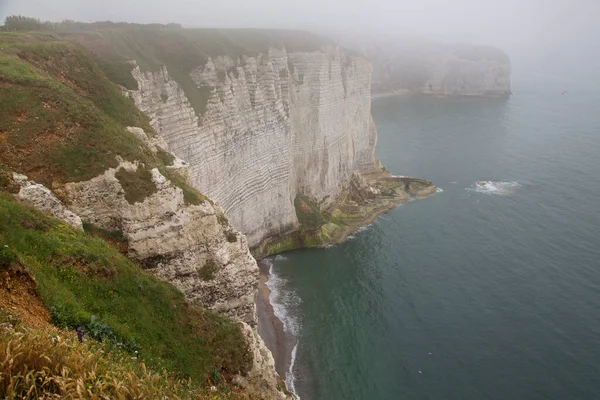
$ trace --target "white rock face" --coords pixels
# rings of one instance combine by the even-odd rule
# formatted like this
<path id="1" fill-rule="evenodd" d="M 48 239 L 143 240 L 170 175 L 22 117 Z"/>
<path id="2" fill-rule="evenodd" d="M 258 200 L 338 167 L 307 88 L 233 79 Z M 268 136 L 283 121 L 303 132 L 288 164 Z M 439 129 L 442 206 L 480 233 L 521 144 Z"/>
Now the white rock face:
<path id="1" fill-rule="evenodd" d="M 421 93 L 448 96 L 456 95 L 469 96 L 500 96 L 510 94 L 510 80 L 511 68 L 509 63 L 501 63 L 496 61 L 483 59 L 477 61 L 464 59 L 454 56 L 450 56 L 433 65 L 430 70 L 430 75 L 428 79 L 421 88 Z"/>
<path id="2" fill-rule="evenodd" d="M 347 34 L 332 35 L 341 43 L 360 52 L 368 57 L 373 64 L 373 74 L 372 87 L 374 93 L 412 92 L 445 96 L 504 96 L 511 93 L 510 83 L 511 67 L 509 57 L 501 50 L 493 47 L 437 41 L 419 37 L 394 34 L 386 35 Z"/>
<path id="3" fill-rule="evenodd" d="M 134 172 L 139 166 L 128 162 L 121 162 L 118 168 L 108 169 L 104 174 L 89 181 L 65 184 L 65 191 L 71 209 L 84 219 L 104 229 L 121 232 L 128 239 L 129 256 L 141 262 L 154 274 L 170 282 L 184 293 L 188 301 L 201 304 L 205 307 L 254 325 L 255 315 L 254 297 L 257 289 L 258 267 L 249 252 L 245 236 L 232 232 L 228 224 L 221 224 L 218 219 L 224 219 L 222 209 L 206 201 L 198 205 L 186 205 L 180 188 L 176 187 L 154 168 L 150 173 L 158 191 L 139 203 L 131 204 L 126 200 L 124 191 L 115 175 L 120 168 Z M 213 270 L 215 276 L 210 279 L 203 278 L 202 269 L 208 263 Z M 227 232 L 235 236 L 236 242 L 227 241 Z"/>
<path id="4" fill-rule="evenodd" d="M 209 97 L 204 114 L 197 114 L 179 84 L 172 79 L 165 67 L 156 72 L 142 72 L 138 67 L 132 71 L 140 90 L 128 92 L 138 107 L 150 116 L 152 126 L 167 143 L 171 151 L 190 165 L 190 181 L 202 192 L 221 204 L 234 227 L 247 235 L 249 245 L 253 247 L 266 237 L 289 231 L 298 226 L 293 201 L 299 192 L 319 199 L 336 197 L 353 172 L 369 171 L 378 165 L 374 155 L 376 132 L 370 113 L 370 90 L 371 66 L 365 58 L 349 54 L 337 47 L 331 46 L 324 52 L 300 52 L 288 53 L 284 50 L 272 49 L 266 54 L 234 60 L 226 57 L 211 59 L 204 65 L 199 65 L 190 75 L 196 85 L 206 91 Z"/>
<path id="5" fill-rule="evenodd" d="M 277 390 L 278 384 L 276 379 L 275 362 L 271 352 L 266 346 L 262 339 L 259 335 L 256 328 L 253 328 L 246 324 L 242 324 L 243 331 L 247 341 L 250 345 L 253 355 L 253 366 L 248 378 L 255 382 L 259 382 L 262 387 L 258 388 L 267 398 L 278 399 L 283 399 L 287 398 L 283 393 Z M 240 377 L 238 383 L 244 384 L 245 379 Z M 268 396 L 269 392 L 272 395 Z M 293 398 L 298 399 L 295 396 Z"/>
<path id="6" fill-rule="evenodd" d="M 60 200 L 47 188 L 44 185 L 28 180 L 27 176 L 15 173 L 13 173 L 13 181 L 21 187 L 19 193 L 15 196 L 20 200 L 32 204 L 35 208 L 56 218 L 70 225 L 79 230 L 83 230 L 82 221 L 80 217 L 66 208 Z"/>

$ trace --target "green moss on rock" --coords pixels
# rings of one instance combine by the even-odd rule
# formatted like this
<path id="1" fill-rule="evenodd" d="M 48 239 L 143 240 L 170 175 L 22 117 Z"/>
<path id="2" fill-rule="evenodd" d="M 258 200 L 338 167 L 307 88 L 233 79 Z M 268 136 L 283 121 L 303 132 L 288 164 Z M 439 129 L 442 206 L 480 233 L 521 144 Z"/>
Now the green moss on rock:
<path id="1" fill-rule="evenodd" d="M 152 179 L 152 175 L 149 170 L 142 166 L 138 166 L 137 171 L 129 171 L 121 167 L 116 173 L 115 176 L 119 181 L 125 192 L 125 199 L 131 204 L 142 202 L 148 197 L 157 192 L 156 186 Z"/>

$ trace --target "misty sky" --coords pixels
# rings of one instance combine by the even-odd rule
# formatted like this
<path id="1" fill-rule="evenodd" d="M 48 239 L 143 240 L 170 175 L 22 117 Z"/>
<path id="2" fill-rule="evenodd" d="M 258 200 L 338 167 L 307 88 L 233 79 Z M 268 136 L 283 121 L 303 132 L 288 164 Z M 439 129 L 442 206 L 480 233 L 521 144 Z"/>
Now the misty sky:
<path id="1" fill-rule="evenodd" d="M 146 23 L 155 22 L 178 22 L 188 27 L 206 26 L 217 27 L 261 27 L 288 28 L 324 31 L 333 30 L 393 32 L 496 45 L 511 53 L 526 53 L 534 51 L 549 57 L 556 53 L 569 58 L 571 53 L 583 57 L 589 56 L 595 62 L 600 56 L 600 0 L 298 0 L 294 1 L 286 0 L 0 0 L 0 18 L 15 14 L 31 16 L 46 20 L 73 19 L 83 21 L 111 20 Z M 595 65 L 600 69 L 600 61 Z"/>

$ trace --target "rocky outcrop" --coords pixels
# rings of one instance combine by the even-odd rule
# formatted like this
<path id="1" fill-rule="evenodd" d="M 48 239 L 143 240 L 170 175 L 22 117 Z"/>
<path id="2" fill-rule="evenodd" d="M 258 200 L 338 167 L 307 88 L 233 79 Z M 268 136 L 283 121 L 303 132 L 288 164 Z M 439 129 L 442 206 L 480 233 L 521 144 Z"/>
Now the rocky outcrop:
<path id="1" fill-rule="evenodd" d="M 202 304 L 206 307 L 248 323 L 254 323 L 254 300 L 258 270 L 255 261 L 250 255 L 244 236 L 232 231 L 226 221 L 221 208 L 206 201 L 198 205 L 186 205 L 182 190 L 170 182 L 156 169 L 151 170 L 153 182 L 158 191 L 142 201 L 131 204 L 126 200 L 123 188 L 115 175 L 118 170 L 135 171 L 141 166 L 127 162 L 121 162 L 118 168 L 111 168 L 102 175 L 89 181 L 66 184 L 65 191 L 71 209 L 87 221 L 103 229 L 122 232 L 128 243 L 130 257 L 137 260 L 154 274 L 170 282 L 184 293 L 190 302 Z"/>
<path id="2" fill-rule="evenodd" d="M 44 185 L 28 180 L 27 176 L 15 173 L 12 178 L 15 184 L 19 185 L 20 188 L 16 196 L 20 201 L 29 203 L 37 209 L 54 217 L 70 225 L 79 230 L 83 230 L 82 221 L 80 217 L 66 208 L 60 200 L 47 188 Z"/>
<path id="3" fill-rule="evenodd" d="M 376 132 L 370 113 L 370 91 L 371 65 L 364 57 L 352 54 L 336 46 L 328 46 L 321 51 L 288 53 L 285 49 L 272 49 L 253 57 L 215 57 L 196 67 L 189 75 L 197 87 L 206 93 L 205 111 L 199 113 L 197 101 L 193 106 L 179 83 L 172 78 L 165 66 L 154 72 L 134 68 L 133 74 L 140 90 L 127 92 L 139 108 L 152 118 L 151 124 L 176 155 L 190 165 L 190 179 L 194 186 L 222 205 L 233 226 L 247 235 L 249 246 L 254 247 L 267 237 L 280 235 L 298 228 L 298 222 L 293 201 L 299 193 L 329 202 L 338 197 L 353 173 L 378 169 L 379 165 L 374 155 Z"/>
<path id="4" fill-rule="evenodd" d="M 382 35 L 376 37 L 339 35 L 340 42 L 366 55 L 373 62 L 373 76 L 372 87 L 375 94 L 401 92 L 419 93 L 446 96 L 504 96 L 510 94 L 510 83 L 511 67 L 509 58 L 502 50 L 487 46 L 437 42 L 420 38 Z"/>

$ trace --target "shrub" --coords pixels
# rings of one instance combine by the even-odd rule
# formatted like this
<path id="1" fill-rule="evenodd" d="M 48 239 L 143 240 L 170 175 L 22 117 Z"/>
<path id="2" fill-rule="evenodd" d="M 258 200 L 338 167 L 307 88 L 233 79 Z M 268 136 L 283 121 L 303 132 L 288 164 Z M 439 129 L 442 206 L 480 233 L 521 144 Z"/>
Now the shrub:
<path id="1" fill-rule="evenodd" d="M 171 166 L 175 160 L 175 156 L 171 153 L 166 151 L 159 147 L 156 154 L 160 162 L 166 166 Z"/>
<path id="2" fill-rule="evenodd" d="M 200 278 L 205 281 L 209 281 L 214 279 L 216 274 L 218 271 L 218 266 L 216 262 L 212 259 L 208 259 L 205 263 L 200 269 L 198 273 Z"/>
<path id="3" fill-rule="evenodd" d="M 188 184 L 186 180 L 182 175 L 177 172 L 167 168 L 160 168 L 161 174 L 171 181 L 173 185 L 182 189 L 185 204 L 190 205 L 199 205 L 205 201 L 209 201 L 207 197 L 203 195 L 196 189 Z"/>
<path id="4" fill-rule="evenodd" d="M 115 175 L 115 176 L 119 181 L 125 192 L 125 198 L 130 204 L 134 204 L 138 202 L 143 202 L 148 197 L 157 192 L 157 188 L 153 181 L 151 172 L 142 166 L 138 166 L 137 171 L 129 171 L 123 168 L 120 168 Z"/>
<path id="5" fill-rule="evenodd" d="M 226 237 L 228 242 L 233 243 L 237 242 L 237 236 L 235 232 L 231 231 L 227 231 L 226 233 Z"/>
<path id="6" fill-rule="evenodd" d="M 217 220 L 223 227 L 227 227 L 229 226 L 229 222 L 227 218 L 224 214 L 218 214 L 217 216 Z"/>

